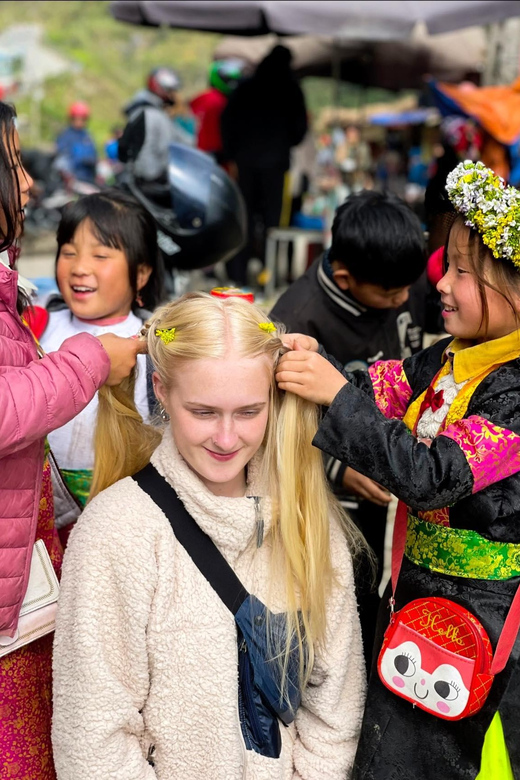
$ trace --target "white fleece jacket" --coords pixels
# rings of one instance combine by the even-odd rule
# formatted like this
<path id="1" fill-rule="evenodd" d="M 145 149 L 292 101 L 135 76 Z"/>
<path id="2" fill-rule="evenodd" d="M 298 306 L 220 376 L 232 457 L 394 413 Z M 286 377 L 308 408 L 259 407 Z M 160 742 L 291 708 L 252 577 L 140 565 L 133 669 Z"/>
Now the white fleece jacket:
<path id="1" fill-rule="evenodd" d="M 236 629 L 232 616 L 174 536 L 166 516 L 129 477 L 100 494 L 85 510 L 72 534 L 65 557 L 54 647 L 54 707 L 53 740 L 58 780 L 304 780 L 345 780 L 351 769 L 359 733 L 365 693 L 365 677 L 351 561 L 343 533 L 334 522 L 331 531 L 331 547 L 337 580 L 328 605 L 328 633 L 325 650 L 318 656 L 294 723 L 281 729 L 283 744 L 280 759 L 271 759 L 245 749 L 238 714 Z M 214 541 L 247 588 L 277 612 L 283 608 L 269 586 L 270 536 L 256 549 L 254 501 L 249 497 L 223 498 L 212 495 L 181 458 L 168 432 L 151 461 L 177 492 L 189 512 Z M 269 506 L 265 500 L 264 523 L 269 532 Z M 155 768 L 146 760 L 153 745 Z"/>

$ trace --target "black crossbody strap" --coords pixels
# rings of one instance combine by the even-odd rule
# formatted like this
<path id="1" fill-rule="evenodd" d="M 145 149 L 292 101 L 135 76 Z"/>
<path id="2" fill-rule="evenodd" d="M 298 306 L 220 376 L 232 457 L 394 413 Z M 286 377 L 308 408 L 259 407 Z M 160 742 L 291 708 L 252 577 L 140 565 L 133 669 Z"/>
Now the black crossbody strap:
<path id="1" fill-rule="evenodd" d="M 150 463 L 133 477 L 141 489 L 148 494 L 169 520 L 176 538 L 190 556 L 197 567 L 234 616 L 249 594 L 210 537 L 204 532 L 187 511 L 174 490 Z"/>

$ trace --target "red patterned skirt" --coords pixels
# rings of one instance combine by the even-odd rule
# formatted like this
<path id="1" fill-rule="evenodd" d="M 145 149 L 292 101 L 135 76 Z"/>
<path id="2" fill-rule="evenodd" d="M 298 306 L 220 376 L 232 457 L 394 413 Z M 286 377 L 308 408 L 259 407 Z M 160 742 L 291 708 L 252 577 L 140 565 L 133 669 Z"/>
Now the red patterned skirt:
<path id="1" fill-rule="evenodd" d="M 55 780 L 51 741 L 52 693 L 52 653 L 53 633 L 42 638 L 0 659 L 0 777 L 4 780 Z M 54 525 L 54 513 L 50 467 L 45 461 L 36 538 L 44 541 L 58 576 L 60 572 L 63 554 L 58 535 Z"/>

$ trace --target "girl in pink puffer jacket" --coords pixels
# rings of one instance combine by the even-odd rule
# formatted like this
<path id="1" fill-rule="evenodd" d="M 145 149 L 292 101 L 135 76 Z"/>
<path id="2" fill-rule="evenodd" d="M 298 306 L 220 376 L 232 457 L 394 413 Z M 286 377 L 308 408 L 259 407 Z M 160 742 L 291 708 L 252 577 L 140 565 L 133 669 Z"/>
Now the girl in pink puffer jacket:
<path id="1" fill-rule="evenodd" d="M 87 405 L 103 382 L 117 384 L 129 373 L 141 348 L 139 342 L 107 335 L 98 339 L 84 333 L 68 339 L 57 352 L 39 357 L 37 345 L 21 317 L 27 298 L 17 273 L 12 267 L 15 241 L 22 232 L 24 207 L 27 203 L 32 180 L 22 166 L 14 110 L 0 101 L 0 642 L 5 645 L 16 635 L 20 609 L 27 587 L 33 545 L 36 539 L 43 539 L 55 569 L 59 574 L 62 552 L 54 525 L 49 466 L 44 457 L 45 437 L 51 431 L 67 423 Z M 55 780 L 50 739 L 51 709 L 51 667 L 52 633 L 0 658 L 0 775 L 19 780 Z"/>

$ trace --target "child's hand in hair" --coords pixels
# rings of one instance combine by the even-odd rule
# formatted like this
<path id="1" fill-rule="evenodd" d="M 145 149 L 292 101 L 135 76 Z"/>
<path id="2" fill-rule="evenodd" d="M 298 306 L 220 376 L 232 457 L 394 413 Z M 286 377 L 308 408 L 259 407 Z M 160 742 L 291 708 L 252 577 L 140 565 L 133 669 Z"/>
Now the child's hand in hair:
<path id="1" fill-rule="evenodd" d="M 387 506 L 391 500 L 391 495 L 382 487 L 371 479 L 361 474 L 350 467 L 346 467 L 342 482 L 343 486 L 348 492 L 371 502 L 379 506 Z"/>
<path id="2" fill-rule="evenodd" d="M 291 350 L 297 349 L 297 345 L 302 349 L 314 352 L 318 352 L 319 345 L 316 339 L 307 335 L 296 333 L 291 333 L 283 335 L 282 339 L 284 346 Z"/>
<path id="3" fill-rule="evenodd" d="M 296 394 L 305 399 L 321 405 L 330 405 L 339 391 L 347 382 L 344 376 L 323 357 L 315 352 L 309 351 L 303 348 L 296 342 L 296 350 L 289 352 L 280 358 L 276 372 L 276 379 L 280 389 Z"/>
<path id="4" fill-rule="evenodd" d="M 111 364 L 110 373 L 106 382 L 107 385 L 117 385 L 130 374 L 136 364 L 137 354 L 146 353 L 146 343 L 144 340 L 131 338 L 123 338 L 110 333 L 98 337 L 107 353 Z"/>

